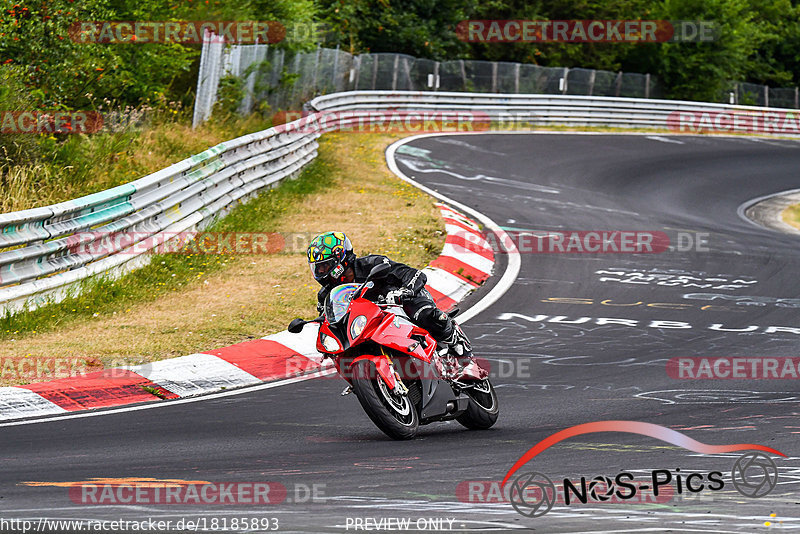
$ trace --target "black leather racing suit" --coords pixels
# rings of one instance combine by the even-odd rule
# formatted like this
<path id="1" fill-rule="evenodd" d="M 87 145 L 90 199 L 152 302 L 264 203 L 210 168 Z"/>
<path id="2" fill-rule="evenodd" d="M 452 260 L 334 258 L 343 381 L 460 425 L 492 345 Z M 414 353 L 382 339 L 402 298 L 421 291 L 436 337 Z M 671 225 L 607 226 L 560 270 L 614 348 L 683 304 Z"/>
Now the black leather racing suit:
<path id="1" fill-rule="evenodd" d="M 381 263 L 388 263 L 391 268 L 387 276 L 379 280 L 374 280 L 375 287 L 368 292 L 366 296 L 370 298 L 374 298 L 400 288 L 407 288 L 413 293 L 412 297 L 403 299 L 403 307 L 405 312 L 414 323 L 425 329 L 438 341 L 446 341 L 452 337 L 454 329 L 453 320 L 445 313 L 438 309 L 431 295 L 425 288 L 427 280 L 426 275 L 420 271 L 402 263 L 395 262 L 382 255 L 369 255 L 358 258 L 353 262 L 354 278 L 354 283 L 363 283 L 373 267 Z M 320 289 L 318 293 L 318 308 L 321 312 L 328 293 L 340 283 L 331 281 Z"/>

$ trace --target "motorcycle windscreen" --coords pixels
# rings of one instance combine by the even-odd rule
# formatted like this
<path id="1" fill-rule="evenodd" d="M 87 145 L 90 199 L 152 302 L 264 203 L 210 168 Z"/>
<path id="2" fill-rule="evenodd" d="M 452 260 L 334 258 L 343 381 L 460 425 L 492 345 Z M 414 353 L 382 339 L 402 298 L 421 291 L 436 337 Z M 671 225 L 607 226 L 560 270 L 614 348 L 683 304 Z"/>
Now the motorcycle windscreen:
<path id="1" fill-rule="evenodd" d="M 327 320 L 331 323 L 335 323 L 339 321 L 346 315 L 353 295 L 358 288 L 359 284 L 352 283 L 339 285 L 330 291 L 325 303 L 325 313 Z"/>

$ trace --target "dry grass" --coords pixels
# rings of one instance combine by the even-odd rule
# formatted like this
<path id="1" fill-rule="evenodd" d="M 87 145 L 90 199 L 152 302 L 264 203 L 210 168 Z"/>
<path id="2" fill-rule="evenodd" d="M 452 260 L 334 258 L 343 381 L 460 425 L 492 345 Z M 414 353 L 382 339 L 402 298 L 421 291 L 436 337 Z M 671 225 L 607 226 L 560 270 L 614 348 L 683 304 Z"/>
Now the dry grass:
<path id="1" fill-rule="evenodd" d="M 303 249 L 279 254 L 229 257 L 225 266 L 214 272 L 199 275 L 190 283 L 144 301 L 130 304 L 119 302 L 118 309 L 105 311 L 96 317 L 80 317 L 65 321 L 47 332 L 25 333 L 0 345 L 0 360 L 10 359 L 79 358 L 106 367 L 140 363 L 204 351 L 281 331 L 294 316 L 314 316 L 317 285 L 310 276 Z M 281 206 L 279 215 L 272 214 L 263 231 L 320 233 L 332 229 L 344 231 L 350 236 L 358 254 L 383 253 L 416 267 L 422 267 L 438 255 L 444 240 L 444 226 L 430 198 L 398 179 L 385 168 L 384 148 L 400 136 L 339 134 L 326 136 L 321 142 L 318 166 L 332 178 L 327 186 Z M 223 230 L 235 230 L 237 219 L 258 218 L 259 199 L 233 213 L 234 222 Z M 27 382 L 7 372 L 0 380 L 0 386 Z"/>
<path id="2" fill-rule="evenodd" d="M 800 229 L 800 204 L 794 204 L 784 209 L 781 215 L 782 220 L 786 223 L 796 228 Z"/>

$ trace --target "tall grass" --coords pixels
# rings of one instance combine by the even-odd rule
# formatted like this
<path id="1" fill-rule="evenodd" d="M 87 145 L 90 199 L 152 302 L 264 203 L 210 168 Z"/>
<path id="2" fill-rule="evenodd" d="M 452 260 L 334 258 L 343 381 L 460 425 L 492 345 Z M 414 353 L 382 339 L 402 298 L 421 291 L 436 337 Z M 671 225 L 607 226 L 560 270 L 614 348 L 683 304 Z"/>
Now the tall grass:
<path id="1" fill-rule="evenodd" d="M 166 167 L 228 139 L 269 127 L 270 123 L 257 115 L 231 122 L 227 121 L 208 125 L 192 130 L 186 113 L 171 117 L 155 112 L 144 126 L 136 125 L 117 131 L 103 131 L 93 134 L 77 134 L 58 139 L 52 136 L 17 134 L 13 139 L 39 137 L 37 147 L 46 155 L 36 154 L 28 162 L 6 157 L 4 162 L 0 152 L 0 213 L 38 207 L 75 198 L 132 181 Z"/>

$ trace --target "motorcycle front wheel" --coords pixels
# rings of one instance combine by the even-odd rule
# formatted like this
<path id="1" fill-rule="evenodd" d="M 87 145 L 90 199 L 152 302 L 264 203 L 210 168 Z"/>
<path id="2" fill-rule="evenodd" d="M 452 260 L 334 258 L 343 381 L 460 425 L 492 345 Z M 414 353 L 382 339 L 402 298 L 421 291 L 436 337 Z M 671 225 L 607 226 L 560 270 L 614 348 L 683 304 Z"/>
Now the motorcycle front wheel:
<path id="1" fill-rule="evenodd" d="M 363 409 L 376 426 L 388 436 L 397 440 L 403 440 L 412 439 L 417 433 L 419 422 L 417 411 L 407 395 L 397 394 L 391 391 L 377 372 L 374 363 L 367 361 L 359 361 L 352 366 L 352 382 L 353 390 Z"/>
<path id="2" fill-rule="evenodd" d="M 464 390 L 464 392 L 469 398 L 468 409 L 456 419 L 460 424 L 469 429 L 487 429 L 494 425 L 497 419 L 499 412 L 497 396 L 493 387 L 488 378 L 477 383 L 471 388 Z"/>

